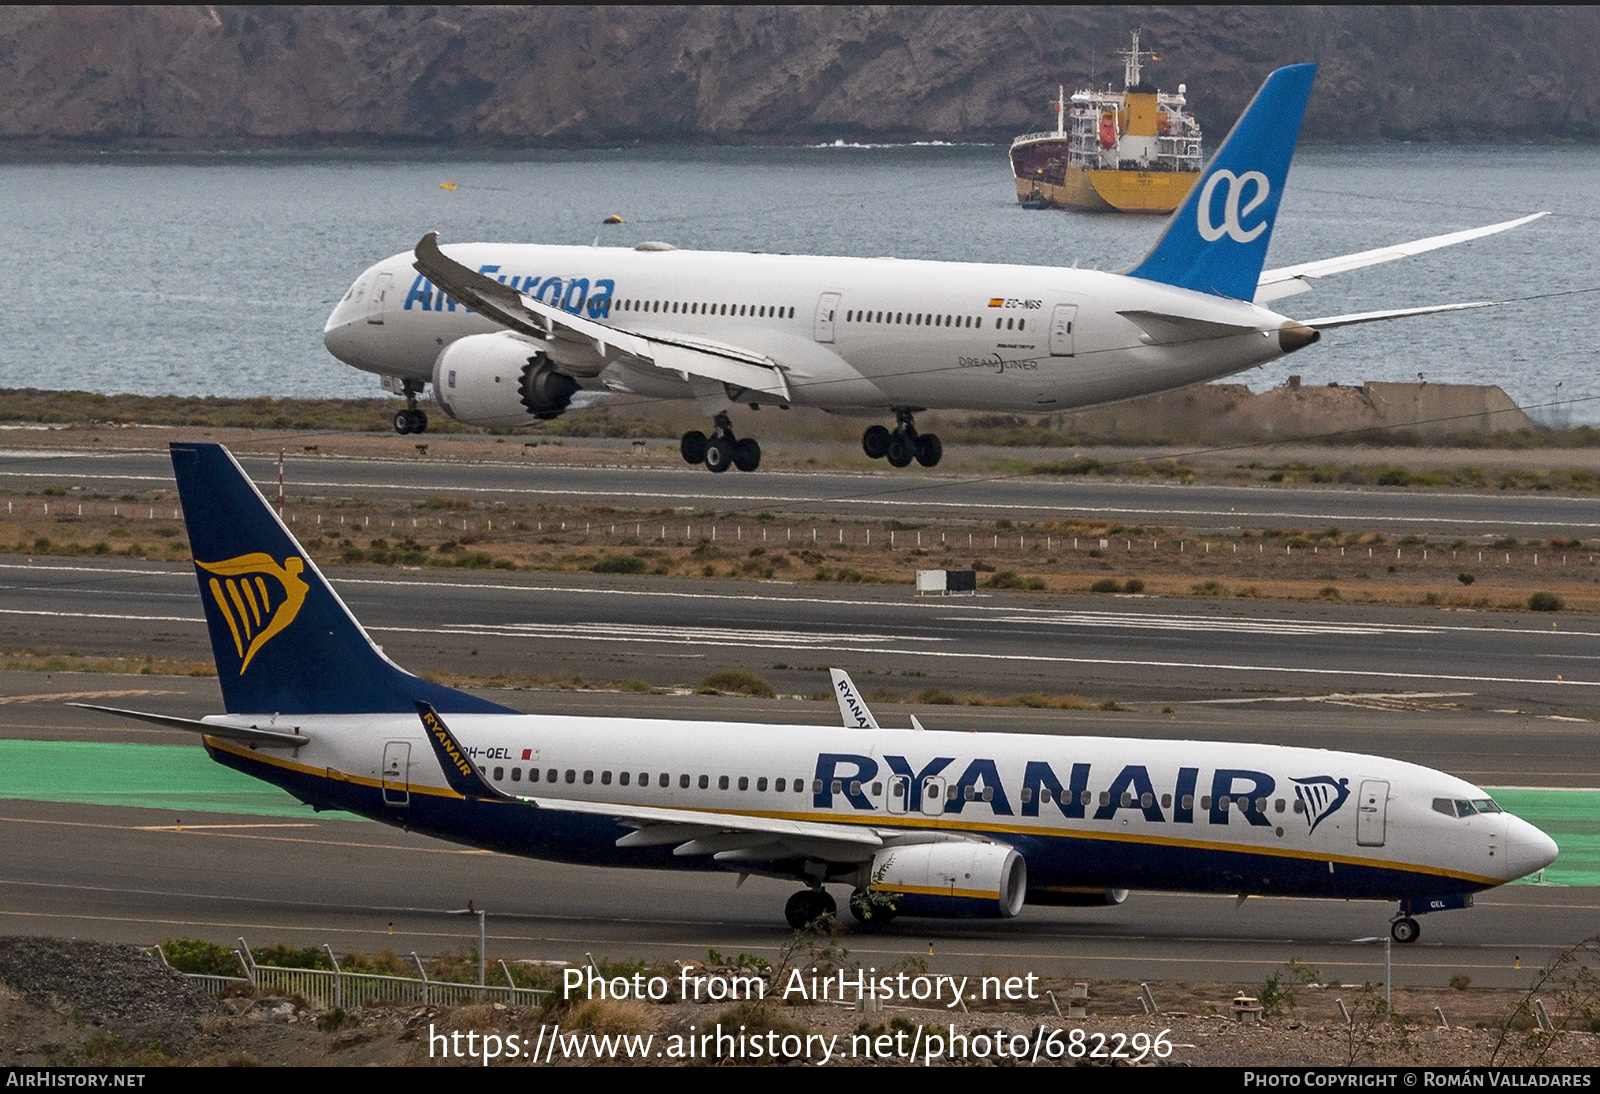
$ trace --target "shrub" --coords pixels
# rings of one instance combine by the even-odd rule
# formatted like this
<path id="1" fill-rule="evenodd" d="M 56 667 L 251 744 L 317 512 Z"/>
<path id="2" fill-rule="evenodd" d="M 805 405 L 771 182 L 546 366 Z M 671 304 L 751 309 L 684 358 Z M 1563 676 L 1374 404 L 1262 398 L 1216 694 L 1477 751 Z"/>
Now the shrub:
<path id="1" fill-rule="evenodd" d="M 239 977 L 244 975 L 238 960 L 228 947 L 199 939 L 186 937 L 168 939 L 161 943 L 162 951 L 170 965 L 181 972 Z"/>
<path id="2" fill-rule="evenodd" d="M 1546 591 L 1541 591 L 1530 596 L 1527 602 L 1528 609 L 1535 611 L 1560 611 L 1564 606 L 1564 600 L 1557 595 Z"/>
<path id="3" fill-rule="evenodd" d="M 1133 578 L 1124 583 L 1123 591 L 1130 594 L 1136 594 L 1143 593 L 1145 589 L 1145 584 L 1141 579 Z"/>
<path id="4" fill-rule="evenodd" d="M 1118 593 L 1121 589 L 1121 585 L 1119 581 L 1113 578 L 1103 578 L 1094 582 L 1090 587 L 1090 592 L 1101 593 Z"/>
<path id="5" fill-rule="evenodd" d="M 592 572 L 611 574 L 635 574 L 644 572 L 649 568 L 646 560 L 635 555 L 626 553 L 605 555 L 592 566 Z"/>
<path id="6" fill-rule="evenodd" d="M 1192 592 L 1198 596 L 1228 596 L 1228 588 L 1216 580 L 1208 580 L 1192 586 Z"/>
<path id="7" fill-rule="evenodd" d="M 1475 575 L 1467 572 L 1462 572 L 1458 574 L 1458 581 L 1465 586 L 1471 586 L 1475 581 Z"/>
<path id="8" fill-rule="evenodd" d="M 1330 585 L 1322 588 L 1318 591 L 1317 595 L 1319 599 L 1331 601 L 1338 601 L 1342 600 L 1342 596 L 1338 588 Z"/>
<path id="9" fill-rule="evenodd" d="M 1034 577 L 1022 577 L 1014 571 L 1007 570 L 994 573 L 985 583 L 985 588 L 998 589 L 1010 589 L 1041 590 L 1045 588 L 1045 583 L 1042 578 Z"/>
<path id="10" fill-rule="evenodd" d="M 724 670 L 712 674 L 703 679 L 695 690 L 699 694 L 736 694 L 762 698 L 775 698 L 777 694 L 772 685 L 754 673 L 744 670 Z"/>

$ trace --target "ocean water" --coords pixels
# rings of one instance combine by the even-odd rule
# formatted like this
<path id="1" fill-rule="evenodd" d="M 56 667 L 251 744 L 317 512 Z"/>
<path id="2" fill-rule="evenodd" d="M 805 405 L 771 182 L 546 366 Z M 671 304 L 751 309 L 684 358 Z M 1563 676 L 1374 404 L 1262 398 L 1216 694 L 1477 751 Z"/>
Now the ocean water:
<path id="1" fill-rule="evenodd" d="M 1024 210 L 1015 203 L 1004 148 L 983 146 L 827 147 L 777 149 L 618 150 L 542 154 L 106 156 L 90 160 L 0 163 L 0 298 L 7 304 L 0 346 L 0 386 L 218 395 L 357 396 L 377 393 L 376 378 L 338 364 L 320 345 L 324 318 L 360 270 L 438 228 L 445 241 L 489 240 L 624 245 L 657 238 L 682 247 L 1072 265 L 1114 270 L 1134 263 L 1159 235 L 1164 219 Z M 1600 148 L 1440 147 L 1303 148 L 1295 160 L 1267 265 L 1326 257 L 1549 210 L 1556 214 L 1509 234 L 1321 281 L 1313 292 L 1276 303 L 1296 318 L 1469 300 L 1516 298 L 1501 308 L 1333 331 L 1319 346 L 1236 378 L 1260 391 L 1298 372 L 1307 384 L 1377 380 L 1496 383 L 1548 421 L 1600 422 L 1600 382 L 1589 337 L 1600 324 L 1600 293 L 1558 294 L 1600 286 Z M 626 225 L 601 226 L 615 212 Z"/>

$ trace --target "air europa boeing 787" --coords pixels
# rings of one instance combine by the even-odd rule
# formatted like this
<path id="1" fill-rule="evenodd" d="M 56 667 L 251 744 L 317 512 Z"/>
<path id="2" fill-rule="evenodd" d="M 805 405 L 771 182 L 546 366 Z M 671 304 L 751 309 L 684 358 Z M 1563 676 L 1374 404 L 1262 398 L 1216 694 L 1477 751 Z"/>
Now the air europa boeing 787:
<path id="1" fill-rule="evenodd" d="M 1468 907 L 1473 893 L 1537 871 L 1557 856 L 1554 842 L 1467 781 L 1413 764 L 1342 752 L 1247 744 L 957 732 L 881 728 L 841 672 L 834 675 L 844 725 L 812 726 L 528 715 L 411 675 L 385 658 L 224 447 L 177 442 L 171 452 L 227 713 L 198 720 L 100 707 L 89 708 L 198 733 L 216 761 L 280 786 L 317 809 L 340 809 L 476 847 L 527 857 L 584 864 L 755 874 L 798 882 L 784 914 L 797 927 L 836 909 L 829 885 L 845 886 L 857 916 L 1015 916 L 1027 905 L 1119 904 L 1132 889 L 1397 900 L 1391 931 L 1398 941 L 1414 941 L 1420 913 Z"/>
<path id="2" fill-rule="evenodd" d="M 943 449 L 936 435 L 916 432 L 914 415 L 929 408 L 1022 412 L 1055 411 L 1109 402 L 1222 377 L 1285 355 L 1317 341 L 1322 331 L 1354 324 L 1485 306 L 1483 301 L 1293 320 L 1263 305 L 1307 289 L 1311 280 L 1486 236 L 1528 222 L 1532 217 L 1265 272 L 1263 266 L 1315 69 L 1307 63 L 1272 72 L 1152 251 L 1125 274 L 1052 267 L 687 251 L 659 242 L 619 248 L 473 243 L 440 248 L 435 233 L 361 274 L 329 317 L 323 339 L 334 357 L 382 376 L 409 399 L 394 421 L 401 434 L 427 429 L 415 399 L 431 381 L 437 404 L 461 422 L 504 429 L 560 416 L 581 391 L 696 401 L 713 420 L 711 434 L 691 430 L 680 442 L 684 459 L 715 471 L 759 465 L 760 445 L 734 434 L 733 409 L 799 405 L 895 421 L 865 430 L 865 453 L 896 466 L 937 464 Z"/>

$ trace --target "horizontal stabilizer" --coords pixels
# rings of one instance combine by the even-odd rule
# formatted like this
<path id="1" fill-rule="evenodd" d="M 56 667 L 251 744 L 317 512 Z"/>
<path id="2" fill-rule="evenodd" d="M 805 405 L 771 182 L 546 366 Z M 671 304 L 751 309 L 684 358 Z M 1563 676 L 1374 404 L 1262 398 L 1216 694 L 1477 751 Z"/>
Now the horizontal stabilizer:
<path id="1" fill-rule="evenodd" d="M 1251 325 L 1225 323 L 1179 315 L 1139 310 L 1127 310 L 1118 312 L 1146 332 L 1142 340 L 1148 344 L 1185 343 L 1222 338 L 1253 332 L 1258 328 Z"/>
<path id="2" fill-rule="evenodd" d="M 152 713 L 134 711 L 82 703 L 69 703 L 65 705 L 144 722 L 168 728 L 200 733 L 207 736 L 259 746 L 298 748 L 308 743 L 309 738 L 296 729 L 291 731 L 214 724 L 205 721 Z"/>
<path id="3" fill-rule="evenodd" d="M 1548 215 L 1548 212 L 1540 212 L 1512 220 L 1478 228 L 1469 229 L 1331 258 L 1264 271 L 1260 277 L 1253 302 L 1260 304 L 1310 290 L 1309 280 L 1380 264 L 1481 238 L 1516 228 Z"/>
<path id="4" fill-rule="evenodd" d="M 1442 305 L 1347 314 L 1299 321 L 1303 326 L 1319 331 L 1329 330 L 1343 327 L 1430 314 L 1478 309 L 1498 305 L 1500 301 L 1479 301 Z"/>

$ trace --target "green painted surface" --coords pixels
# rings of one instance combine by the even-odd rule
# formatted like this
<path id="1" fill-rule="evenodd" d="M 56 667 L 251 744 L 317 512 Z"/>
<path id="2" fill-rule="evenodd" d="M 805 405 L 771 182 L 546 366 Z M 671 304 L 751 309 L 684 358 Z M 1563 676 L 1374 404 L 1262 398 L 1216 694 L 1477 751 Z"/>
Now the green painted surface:
<path id="1" fill-rule="evenodd" d="M 280 816 L 359 819 L 342 811 L 317 814 L 283 790 L 212 761 L 203 749 L 196 747 L 106 743 L 0 740 L 0 798 L 153 808 L 173 813 L 175 818 L 184 813 L 203 812 Z"/>
<path id="2" fill-rule="evenodd" d="M 1557 860 L 1543 872 L 1544 883 L 1584 886 L 1600 886 L 1600 790 L 1547 790 L 1489 789 L 1490 793 L 1503 808 L 1543 830 L 1555 840 L 1560 850 Z M 1516 884 L 1536 883 L 1530 880 Z"/>

